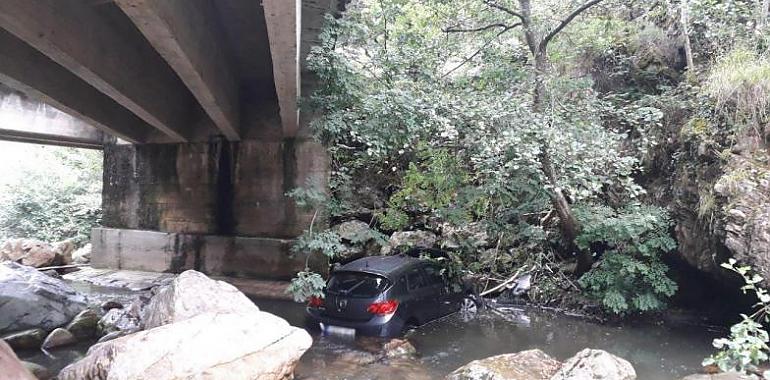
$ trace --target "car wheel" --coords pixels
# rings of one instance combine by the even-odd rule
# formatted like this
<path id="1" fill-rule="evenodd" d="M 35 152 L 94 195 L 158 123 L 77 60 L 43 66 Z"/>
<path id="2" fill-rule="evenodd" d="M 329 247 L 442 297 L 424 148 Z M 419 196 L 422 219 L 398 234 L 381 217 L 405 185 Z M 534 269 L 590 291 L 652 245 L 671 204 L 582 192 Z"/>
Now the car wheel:
<path id="1" fill-rule="evenodd" d="M 461 313 L 468 314 L 473 314 L 477 313 L 479 308 L 480 308 L 480 304 L 473 295 L 466 295 L 462 300 L 460 310 Z"/>

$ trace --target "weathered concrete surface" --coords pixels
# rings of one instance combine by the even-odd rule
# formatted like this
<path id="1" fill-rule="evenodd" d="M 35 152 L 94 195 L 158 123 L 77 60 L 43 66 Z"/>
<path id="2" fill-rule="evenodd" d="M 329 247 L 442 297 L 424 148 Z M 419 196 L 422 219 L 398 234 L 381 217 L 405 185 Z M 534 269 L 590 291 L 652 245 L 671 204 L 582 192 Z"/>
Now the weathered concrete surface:
<path id="1" fill-rule="evenodd" d="M 309 222 L 313 213 L 296 209 L 285 193 L 298 186 L 325 183 L 328 162 L 322 147 L 315 142 L 304 140 L 230 142 L 219 140 L 208 143 L 184 144 L 148 144 L 139 146 L 109 145 L 105 148 L 105 166 L 103 200 L 103 226 L 114 228 L 150 230 L 185 233 L 235 235 L 257 237 L 292 238 L 299 235 Z"/>
<path id="2" fill-rule="evenodd" d="M 305 255 L 292 256 L 289 251 L 292 241 L 280 239 L 186 234 L 148 231 L 97 228 L 92 231 L 93 252 L 92 257 L 92 265 L 97 268 L 125 269 L 142 271 L 178 273 L 191 268 L 210 275 L 281 280 L 291 279 L 295 273 L 303 269 L 305 264 Z M 311 265 L 321 268 L 311 259 Z"/>
<path id="3" fill-rule="evenodd" d="M 94 127 L 47 104 L 31 99 L 25 95 L 0 84 L 0 139 L 26 142 L 45 143 L 68 146 L 90 148 L 100 148 L 105 142 L 115 140 Z"/>

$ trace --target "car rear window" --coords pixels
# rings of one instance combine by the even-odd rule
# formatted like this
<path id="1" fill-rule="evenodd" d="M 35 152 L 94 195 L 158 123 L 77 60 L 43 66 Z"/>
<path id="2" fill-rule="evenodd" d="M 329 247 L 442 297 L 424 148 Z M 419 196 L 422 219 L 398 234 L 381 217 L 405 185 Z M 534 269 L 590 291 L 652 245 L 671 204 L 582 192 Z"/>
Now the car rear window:
<path id="1" fill-rule="evenodd" d="M 331 293 L 361 298 L 374 297 L 389 286 L 390 282 L 385 278 L 377 275 L 357 272 L 344 272 L 333 274 L 328 283 L 327 291 Z"/>

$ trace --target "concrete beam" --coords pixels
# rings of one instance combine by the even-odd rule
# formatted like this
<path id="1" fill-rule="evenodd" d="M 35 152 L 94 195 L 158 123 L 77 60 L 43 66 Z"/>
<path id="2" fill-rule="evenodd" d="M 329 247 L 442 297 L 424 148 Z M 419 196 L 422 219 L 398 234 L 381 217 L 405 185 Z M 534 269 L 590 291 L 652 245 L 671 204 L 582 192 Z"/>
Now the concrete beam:
<path id="1" fill-rule="evenodd" d="M 59 145 L 86 148 L 102 148 L 105 138 L 110 138 L 99 130 L 49 105 L 32 100 L 21 94 L 0 86 L 0 140 L 6 140 Z"/>
<path id="2" fill-rule="evenodd" d="M 154 127 L 180 142 L 188 140 L 192 98 L 182 82 L 140 35 L 127 28 L 120 28 L 120 20 L 110 15 L 112 4 L 102 3 L 95 5 L 91 2 L 79 1 L 75 2 L 50 0 L 2 0 L 0 4 L 0 26 L 44 54 L 123 106 Z"/>
<path id="3" fill-rule="evenodd" d="M 238 80 L 230 65 L 225 47 L 225 36 L 215 17 L 216 12 L 211 1 L 203 0 L 115 0 L 117 4 L 179 76 L 223 134 L 230 140 L 240 140 Z"/>
<path id="4" fill-rule="evenodd" d="M 37 100 L 47 104 L 78 118 L 95 127 L 129 142 L 136 143 L 143 142 L 148 134 L 153 128 L 149 125 L 121 106 L 36 50 L 0 28 L 0 82 Z"/>
<path id="5" fill-rule="evenodd" d="M 273 68 L 274 81 L 279 103 L 281 120 L 285 137 L 293 137 L 298 133 L 299 117 L 297 101 L 300 95 L 300 65 L 301 5 L 301 0 L 263 0 L 263 4 L 269 39 Z"/>

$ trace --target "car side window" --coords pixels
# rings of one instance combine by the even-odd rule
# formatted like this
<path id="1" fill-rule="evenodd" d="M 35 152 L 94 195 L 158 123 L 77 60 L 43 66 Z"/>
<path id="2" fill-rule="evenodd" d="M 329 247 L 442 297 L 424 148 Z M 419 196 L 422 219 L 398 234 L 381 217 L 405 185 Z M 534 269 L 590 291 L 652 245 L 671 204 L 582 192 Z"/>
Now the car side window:
<path id="1" fill-rule="evenodd" d="M 421 268 L 413 268 L 406 274 L 407 280 L 408 290 L 410 291 L 415 290 L 421 288 L 425 286 L 424 278 L 420 269 Z"/>
<path id="2" fill-rule="evenodd" d="M 443 284 L 444 280 L 441 272 L 441 268 L 433 265 L 428 265 L 424 267 L 425 273 L 428 280 L 428 284 L 432 285 Z"/>

